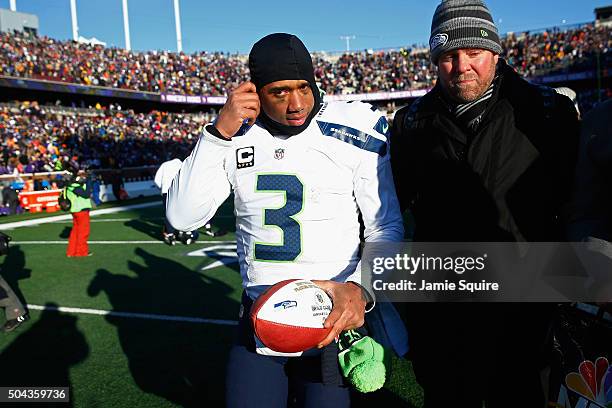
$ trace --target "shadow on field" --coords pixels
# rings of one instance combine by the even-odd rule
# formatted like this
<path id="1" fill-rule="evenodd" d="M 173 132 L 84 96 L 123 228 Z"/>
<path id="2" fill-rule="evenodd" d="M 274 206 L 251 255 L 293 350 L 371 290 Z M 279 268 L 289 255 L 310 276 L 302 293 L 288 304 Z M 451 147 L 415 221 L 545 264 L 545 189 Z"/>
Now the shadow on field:
<path id="1" fill-rule="evenodd" d="M 158 221 L 145 221 L 138 219 L 134 219 L 124 223 L 125 226 L 132 228 L 149 236 L 157 240 L 162 240 L 162 230 L 163 220 L 161 219 Z"/>
<path id="2" fill-rule="evenodd" d="M 234 326 L 107 316 L 107 321 L 117 327 L 120 342 L 134 380 L 140 389 L 182 406 L 223 406 L 225 361 L 234 335 Z M 88 288 L 88 295 L 97 296 L 102 292 L 106 293 L 114 311 L 236 320 L 238 311 L 238 302 L 228 297 L 234 289 L 223 282 L 202 275 L 174 261 L 156 256 L 138 247 L 134 252 L 143 259 L 145 266 L 129 261 L 128 266 L 135 276 L 117 275 L 100 268 Z"/>
<path id="3" fill-rule="evenodd" d="M 87 358 L 89 354 L 89 347 L 83 335 L 76 327 L 77 318 L 73 316 L 54 311 L 43 311 L 38 320 L 32 323 L 27 322 L 17 330 L 8 336 L 14 336 L 14 341 L 4 349 L 0 357 L 0 385 L 5 386 L 37 386 L 70 387 L 70 368 Z M 69 407 L 75 403 L 71 394 Z M 56 308 L 56 304 L 49 303 L 45 306 Z M 22 330 L 27 327 L 27 331 Z"/>
<path id="4" fill-rule="evenodd" d="M 9 246 L 8 252 L 0 269 L 0 273 L 24 306 L 27 303 L 19 286 L 19 281 L 31 278 L 31 269 L 25 268 L 25 254 L 19 245 Z"/>
<path id="5" fill-rule="evenodd" d="M 164 222 L 163 217 L 158 221 L 145 221 L 136 219 L 125 222 L 124 225 L 147 235 L 157 240 L 162 240 L 162 230 Z M 217 232 L 218 230 L 231 231 L 235 231 L 235 222 L 233 216 L 216 216 L 209 222 L 213 227 L 213 231 Z M 199 230 L 202 235 L 204 232 L 204 227 Z"/>
<path id="6" fill-rule="evenodd" d="M 69 238 L 72 227 L 67 226 L 60 232 L 59 237 L 60 238 L 67 239 Z"/>

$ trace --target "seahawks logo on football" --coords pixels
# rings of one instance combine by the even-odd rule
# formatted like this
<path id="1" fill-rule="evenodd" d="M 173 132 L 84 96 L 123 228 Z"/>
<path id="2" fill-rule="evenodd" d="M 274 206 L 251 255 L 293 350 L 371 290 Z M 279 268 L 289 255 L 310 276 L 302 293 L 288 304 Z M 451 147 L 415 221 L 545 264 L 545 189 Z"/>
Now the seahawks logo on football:
<path id="1" fill-rule="evenodd" d="M 285 300 L 278 303 L 274 304 L 274 309 L 281 307 L 284 309 L 295 307 L 297 307 L 297 301 L 289 300 Z"/>

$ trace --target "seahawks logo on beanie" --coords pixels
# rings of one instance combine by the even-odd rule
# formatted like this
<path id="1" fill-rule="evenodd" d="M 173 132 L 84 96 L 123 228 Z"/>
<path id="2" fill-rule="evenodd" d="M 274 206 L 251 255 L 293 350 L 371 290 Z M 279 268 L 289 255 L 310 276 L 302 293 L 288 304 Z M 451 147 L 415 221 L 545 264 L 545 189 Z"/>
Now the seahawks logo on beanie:
<path id="1" fill-rule="evenodd" d="M 440 46 L 442 46 L 446 44 L 448 40 L 448 34 L 444 33 L 439 33 L 432 37 L 430 41 L 430 49 L 432 50 Z"/>

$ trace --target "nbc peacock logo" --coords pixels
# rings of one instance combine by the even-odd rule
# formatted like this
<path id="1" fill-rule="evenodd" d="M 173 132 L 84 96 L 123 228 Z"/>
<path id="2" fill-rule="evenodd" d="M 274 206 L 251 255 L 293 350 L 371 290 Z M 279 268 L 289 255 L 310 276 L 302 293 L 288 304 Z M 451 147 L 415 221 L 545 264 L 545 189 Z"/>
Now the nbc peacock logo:
<path id="1" fill-rule="evenodd" d="M 581 399 L 576 406 L 595 408 L 612 408 L 612 368 L 606 357 L 599 357 L 594 363 L 588 360 L 581 362 L 578 368 L 578 372 L 572 372 L 566 375 L 565 380 L 565 384 L 568 389 L 579 395 Z M 563 404 L 558 406 L 564 407 L 568 405 Z"/>

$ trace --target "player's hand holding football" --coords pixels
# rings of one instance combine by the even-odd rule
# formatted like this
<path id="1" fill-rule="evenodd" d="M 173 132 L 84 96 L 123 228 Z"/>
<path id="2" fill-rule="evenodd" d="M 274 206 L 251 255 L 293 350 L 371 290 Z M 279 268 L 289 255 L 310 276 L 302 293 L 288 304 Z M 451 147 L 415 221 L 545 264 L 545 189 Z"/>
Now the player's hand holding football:
<path id="1" fill-rule="evenodd" d="M 319 348 L 323 347 L 329 344 L 343 331 L 357 328 L 363 326 L 365 313 L 366 301 L 361 287 L 350 282 L 342 283 L 332 281 L 312 280 L 315 284 L 325 290 L 331 298 L 333 302 L 333 308 L 331 312 L 324 323 L 324 327 L 332 329 L 326 338 L 319 344 Z"/>
<path id="2" fill-rule="evenodd" d="M 221 110 L 214 127 L 221 133 L 221 135 L 228 139 L 235 135 L 243 124 L 245 119 L 248 119 L 248 124 L 252 126 L 260 112 L 260 104 L 259 97 L 256 90 L 256 86 L 252 82 L 248 81 L 241 84 L 231 92 L 225 104 Z"/>

